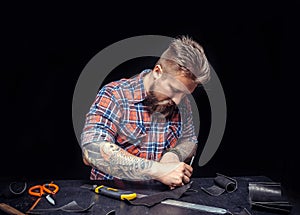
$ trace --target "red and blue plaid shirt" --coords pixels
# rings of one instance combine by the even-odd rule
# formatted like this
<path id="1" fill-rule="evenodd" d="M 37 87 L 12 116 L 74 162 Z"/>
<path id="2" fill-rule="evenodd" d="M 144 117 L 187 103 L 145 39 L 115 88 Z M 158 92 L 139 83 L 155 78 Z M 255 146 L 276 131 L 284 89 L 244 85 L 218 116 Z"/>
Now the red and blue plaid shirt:
<path id="1" fill-rule="evenodd" d="M 86 116 L 86 120 L 81 139 L 82 146 L 89 143 L 106 141 L 114 143 L 135 156 L 152 160 L 159 161 L 166 149 L 174 146 L 180 141 L 187 141 L 197 143 L 197 138 L 195 134 L 192 116 L 192 112 L 190 103 L 187 97 L 183 99 L 170 119 L 166 120 L 155 120 L 143 104 L 146 94 L 143 82 L 143 77 L 152 70 L 148 69 L 143 71 L 135 77 L 112 82 L 104 86 L 98 93 L 95 100 Z M 113 177 L 92 167 L 90 178 L 92 180 L 112 179 Z"/>

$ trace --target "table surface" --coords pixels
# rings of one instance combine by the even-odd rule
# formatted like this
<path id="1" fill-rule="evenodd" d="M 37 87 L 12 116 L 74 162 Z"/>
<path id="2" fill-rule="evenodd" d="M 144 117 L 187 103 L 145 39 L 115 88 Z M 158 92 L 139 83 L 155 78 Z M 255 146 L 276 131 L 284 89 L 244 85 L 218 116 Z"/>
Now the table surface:
<path id="1" fill-rule="evenodd" d="M 83 214 L 91 215 L 95 214 L 99 215 L 106 214 L 111 211 L 115 211 L 115 214 L 153 214 L 157 215 L 159 214 L 169 215 L 211 214 L 192 209 L 188 209 L 179 207 L 162 204 L 157 204 L 151 207 L 141 206 L 133 206 L 123 201 L 110 198 L 105 196 L 99 195 L 89 190 L 79 187 L 85 184 L 102 184 L 121 189 L 131 190 L 137 193 L 146 194 L 151 194 L 168 190 L 169 188 L 155 181 L 145 182 L 136 182 L 120 181 L 116 182 L 108 181 L 67 180 L 53 180 L 61 188 L 54 196 L 56 204 L 55 206 L 50 205 L 44 196 L 36 207 L 36 209 L 55 208 L 60 207 L 74 201 L 82 208 L 86 208 L 93 202 L 95 203 L 91 209 Z M 211 196 L 202 190 L 201 187 L 207 188 L 214 185 L 214 178 L 192 178 L 193 183 L 191 187 L 195 192 L 189 192 L 182 195 L 178 200 L 193 203 L 223 208 L 235 213 L 240 212 L 244 207 L 253 215 L 274 215 L 274 213 L 252 210 L 249 203 L 248 192 L 248 183 L 257 181 L 262 182 L 271 181 L 268 177 L 262 176 L 248 176 L 244 177 L 231 177 L 237 180 L 237 189 L 233 192 L 229 193 L 225 192 L 219 196 Z M 3 196 L 0 197 L 0 202 L 5 203 L 15 208 L 24 213 L 30 208 L 35 201 L 37 197 L 30 196 L 26 190 L 23 194 L 11 197 Z M 290 214 L 299 214 L 299 201 L 289 197 L 287 193 L 282 192 L 283 197 L 287 199 L 293 206 L 292 210 Z M 34 182 L 27 182 L 27 188 L 37 184 L 49 183 L 49 181 L 42 181 Z M 81 214 L 60 211 L 48 212 L 42 214 Z M 10 182 L 0 182 L 0 189 L 5 190 L 8 186 Z"/>

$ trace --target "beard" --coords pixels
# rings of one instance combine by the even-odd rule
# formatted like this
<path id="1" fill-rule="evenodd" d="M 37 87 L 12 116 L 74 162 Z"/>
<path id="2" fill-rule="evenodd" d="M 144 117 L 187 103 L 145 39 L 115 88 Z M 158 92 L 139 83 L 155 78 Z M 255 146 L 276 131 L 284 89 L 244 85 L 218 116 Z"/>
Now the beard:
<path id="1" fill-rule="evenodd" d="M 151 114 L 155 113 L 159 113 L 163 115 L 166 119 L 170 118 L 176 109 L 177 107 L 175 102 L 170 98 L 169 97 L 161 101 L 159 101 L 155 95 L 153 88 L 155 88 L 152 86 L 148 94 L 143 102 L 144 105 L 148 107 L 147 108 Z M 162 103 L 167 103 L 165 104 L 160 104 Z"/>

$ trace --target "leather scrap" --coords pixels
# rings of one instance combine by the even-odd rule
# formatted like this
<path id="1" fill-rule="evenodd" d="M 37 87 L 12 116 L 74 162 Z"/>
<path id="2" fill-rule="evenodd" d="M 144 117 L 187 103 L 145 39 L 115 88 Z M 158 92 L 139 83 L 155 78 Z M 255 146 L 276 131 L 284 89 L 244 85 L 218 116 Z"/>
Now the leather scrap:
<path id="1" fill-rule="evenodd" d="M 1 190 L 0 196 L 2 196 L 6 198 L 13 198 L 21 196 L 26 190 L 27 189 L 27 185 L 26 181 L 13 181 L 15 182 L 11 182 L 9 185 L 4 187 L 5 188 Z"/>
<path id="2" fill-rule="evenodd" d="M 55 208 L 41 209 L 34 209 L 30 211 L 26 212 L 29 214 L 40 214 L 48 212 L 61 210 L 62 211 L 73 213 L 78 213 L 85 212 L 92 208 L 92 205 L 93 207 L 95 203 L 93 201 L 88 207 L 84 208 L 78 205 L 76 201 L 73 201 L 63 206 Z"/>
<path id="3" fill-rule="evenodd" d="M 126 201 L 132 205 L 141 205 L 145 206 L 150 207 L 161 202 L 166 199 L 179 199 L 183 194 L 189 190 L 192 184 L 192 180 L 191 182 L 180 187 L 174 188 L 176 189 L 161 192 L 149 195 L 141 198 L 137 198 L 133 200 L 128 201 Z"/>
<path id="4" fill-rule="evenodd" d="M 232 192 L 234 192 L 237 188 L 237 181 L 234 179 L 230 177 L 217 173 L 217 175 L 214 179 L 214 185 L 210 186 L 212 187 L 206 187 L 208 188 L 201 187 L 201 189 L 210 195 L 214 196 L 218 196 L 224 193 L 225 191 L 229 193 Z"/>
<path id="5" fill-rule="evenodd" d="M 251 182 L 248 184 L 249 196 L 249 201 L 252 209 L 267 211 L 276 212 L 286 213 L 290 213 L 292 206 L 287 200 L 283 198 L 281 188 L 281 184 L 276 182 Z"/>

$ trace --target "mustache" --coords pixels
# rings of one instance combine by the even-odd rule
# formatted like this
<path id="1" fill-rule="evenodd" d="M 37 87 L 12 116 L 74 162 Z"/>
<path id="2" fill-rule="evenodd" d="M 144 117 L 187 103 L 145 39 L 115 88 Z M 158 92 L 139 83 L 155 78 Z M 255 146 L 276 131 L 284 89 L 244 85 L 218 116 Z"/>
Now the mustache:
<path id="1" fill-rule="evenodd" d="M 143 100 L 144 105 L 149 106 L 166 106 L 164 107 L 171 106 L 176 106 L 176 104 L 171 98 L 167 97 L 166 99 L 159 101 L 156 96 L 155 97 L 154 91 L 150 91 L 149 93 L 144 100 L 144 102 Z M 169 101 L 167 102 L 165 103 L 167 104 L 158 104 L 161 103 L 166 102 L 164 101 Z"/>
<path id="2" fill-rule="evenodd" d="M 148 107 L 147 108 L 150 112 L 151 114 L 155 112 L 158 112 L 164 115 L 165 115 L 166 118 L 171 116 L 176 109 L 177 107 L 176 103 L 170 98 L 168 98 L 162 101 L 159 101 L 154 94 L 153 90 L 152 92 L 151 90 L 143 102 L 144 105 Z M 158 103 L 163 102 L 164 101 L 168 101 L 168 103 L 163 105 Z"/>

